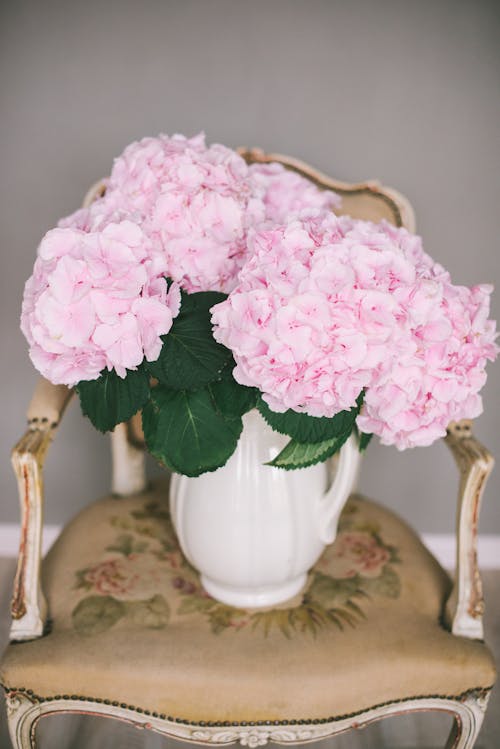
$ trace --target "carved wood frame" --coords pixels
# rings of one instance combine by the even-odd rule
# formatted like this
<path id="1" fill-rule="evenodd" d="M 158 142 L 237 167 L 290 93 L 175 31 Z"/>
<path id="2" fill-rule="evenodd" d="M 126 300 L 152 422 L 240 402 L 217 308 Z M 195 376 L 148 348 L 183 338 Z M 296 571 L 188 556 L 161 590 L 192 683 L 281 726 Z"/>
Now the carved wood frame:
<path id="1" fill-rule="evenodd" d="M 266 745 L 270 741 L 280 744 L 308 743 L 340 734 L 354 728 L 363 728 L 373 722 L 389 717 L 424 711 L 437 711 L 449 713 L 455 718 L 445 749 L 472 749 L 482 724 L 490 695 L 489 690 L 477 689 L 455 697 L 445 696 L 427 696 L 410 698 L 378 705 L 359 712 L 329 720 L 271 721 L 259 721 L 251 724 L 223 722 L 212 724 L 195 723 L 158 715 L 136 707 L 130 707 L 106 700 L 94 700 L 73 696 L 55 697 L 48 700 L 22 690 L 7 690 L 7 711 L 10 734 L 14 749 L 35 749 L 35 732 L 37 723 L 42 717 L 55 714 L 74 713 L 117 719 L 141 729 L 151 730 L 162 735 L 196 744 L 213 745 L 227 745 L 235 742 L 253 748 Z"/>

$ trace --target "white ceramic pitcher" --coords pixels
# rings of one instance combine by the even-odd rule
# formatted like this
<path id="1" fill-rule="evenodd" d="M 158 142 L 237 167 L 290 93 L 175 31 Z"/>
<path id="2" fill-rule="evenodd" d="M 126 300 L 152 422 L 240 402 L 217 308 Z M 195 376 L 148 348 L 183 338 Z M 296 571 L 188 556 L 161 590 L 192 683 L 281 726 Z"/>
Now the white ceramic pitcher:
<path id="1" fill-rule="evenodd" d="M 335 538 L 339 516 L 356 480 L 359 456 L 356 439 L 353 434 L 340 450 L 331 487 L 329 465 L 322 463 L 307 468 L 289 471 L 265 465 L 283 449 L 290 438 L 271 430 L 257 410 L 253 410 L 243 417 L 243 431 L 235 451 L 225 466 L 194 479 L 177 474 L 172 475 L 170 494 L 171 515 L 184 554 L 193 566 L 200 571 L 203 586 L 211 596 L 230 605 L 243 608 L 275 605 L 295 596 L 305 584 L 308 570 L 314 565 L 324 549 Z"/>

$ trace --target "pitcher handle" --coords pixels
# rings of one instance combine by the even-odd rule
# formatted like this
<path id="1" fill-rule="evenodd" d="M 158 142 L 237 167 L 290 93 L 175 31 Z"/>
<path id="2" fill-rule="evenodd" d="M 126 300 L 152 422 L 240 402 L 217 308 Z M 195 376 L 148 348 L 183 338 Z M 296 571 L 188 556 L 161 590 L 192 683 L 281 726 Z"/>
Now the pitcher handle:
<path id="1" fill-rule="evenodd" d="M 338 464 L 334 479 L 329 489 L 318 501 L 317 508 L 318 534 L 323 544 L 329 544 L 333 542 L 336 536 L 338 521 L 343 508 L 346 501 L 355 486 L 361 457 L 358 445 L 358 439 L 354 431 L 339 452 Z"/>

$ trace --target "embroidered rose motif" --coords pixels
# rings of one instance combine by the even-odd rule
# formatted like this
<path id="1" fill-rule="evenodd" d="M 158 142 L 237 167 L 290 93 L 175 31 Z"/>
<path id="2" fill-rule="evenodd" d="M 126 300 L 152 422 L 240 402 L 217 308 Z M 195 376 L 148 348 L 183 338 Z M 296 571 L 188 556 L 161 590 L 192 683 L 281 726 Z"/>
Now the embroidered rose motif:
<path id="1" fill-rule="evenodd" d="M 155 559 L 149 559 L 147 555 L 134 553 L 127 556 L 109 559 L 85 570 L 82 576 L 82 581 L 93 588 L 99 595 L 107 595 L 119 600 L 143 600 L 157 592 L 162 583 L 161 570 L 155 565 Z"/>
<path id="2" fill-rule="evenodd" d="M 337 538 L 332 554 L 334 561 L 336 576 L 340 578 L 350 578 L 358 574 L 364 577 L 374 578 L 379 576 L 385 564 L 390 561 L 390 552 L 378 542 L 372 534 L 362 531 L 341 532 Z"/>

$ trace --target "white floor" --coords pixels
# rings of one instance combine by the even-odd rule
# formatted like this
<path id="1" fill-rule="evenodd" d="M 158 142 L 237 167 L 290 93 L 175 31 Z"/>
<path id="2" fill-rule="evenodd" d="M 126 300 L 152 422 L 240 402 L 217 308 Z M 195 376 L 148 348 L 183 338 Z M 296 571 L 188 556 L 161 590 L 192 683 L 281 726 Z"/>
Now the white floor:
<path id="1" fill-rule="evenodd" d="M 38 731 L 38 749 L 167 749 L 184 749 L 185 745 L 134 728 L 114 721 L 78 716 L 58 716 L 41 721 Z M 444 746 L 450 726 L 449 719 L 437 715 L 428 714 L 395 718 L 375 724 L 365 729 L 322 742 L 321 749 L 432 749 Z M 486 602 L 486 639 L 500 662 L 500 571 L 486 571 L 483 576 Z M 498 684 L 492 695 L 489 710 L 476 749 L 500 749 L 500 689 Z M 8 611 L 14 564 L 13 559 L 0 559 L 0 651 L 6 641 L 9 622 Z M 4 704 L 0 697 L 0 749 L 11 749 L 7 731 Z"/>

